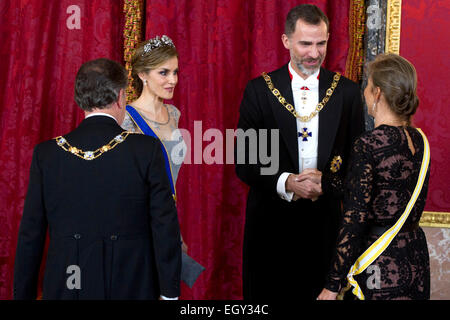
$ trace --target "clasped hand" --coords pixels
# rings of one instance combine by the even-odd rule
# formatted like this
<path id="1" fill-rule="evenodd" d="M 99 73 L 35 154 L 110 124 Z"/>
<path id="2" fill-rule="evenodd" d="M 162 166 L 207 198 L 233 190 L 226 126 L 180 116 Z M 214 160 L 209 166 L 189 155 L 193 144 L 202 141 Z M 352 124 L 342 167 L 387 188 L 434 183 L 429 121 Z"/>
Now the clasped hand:
<path id="1" fill-rule="evenodd" d="M 303 172 L 297 175 L 291 173 L 286 181 L 285 187 L 287 192 L 293 192 L 294 194 L 293 201 L 297 200 L 300 198 L 315 200 L 319 196 L 322 194 L 322 189 L 321 182 L 322 174 L 319 170 L 315 169 L 305 169 Z"/>

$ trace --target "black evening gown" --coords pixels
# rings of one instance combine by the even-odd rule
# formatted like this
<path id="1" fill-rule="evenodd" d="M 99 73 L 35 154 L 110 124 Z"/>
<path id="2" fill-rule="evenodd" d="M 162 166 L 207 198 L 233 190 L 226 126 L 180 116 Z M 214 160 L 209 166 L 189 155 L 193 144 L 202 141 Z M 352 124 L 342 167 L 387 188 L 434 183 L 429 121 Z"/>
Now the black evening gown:
<path id="1" fill-rule="evenodd" d="M 379 236 L 371 232 L 374 226 L 391 227 L 401 216 L 415 188 L 421 166 L 424 149 L 422 135 L 413 127 L 397 127 L 381 125 L 373 130 L 365 133 L 355 141 L 344 197 L 344 215 L 337 241 L 337 249 L 325 288 L 335 292 L 346 285 L 346 276 L 351 266 L 356 260 Z M 429 255 L 424 231 L 420 227 L 412 231 L 399 232 L 385 251 L 372 263 L 371 267 L 355 277 L 366 299 L 381 300 L 406 299 L 421 300 L 430 298 L 430 278 Z M 421 192 L 404 226 L 418 224 L 423 211 L 428 189 L 429 169 Z M 404 130 L 408 131 L 415 149 L 414 155 L 409 149 L 407 138 Z"/>

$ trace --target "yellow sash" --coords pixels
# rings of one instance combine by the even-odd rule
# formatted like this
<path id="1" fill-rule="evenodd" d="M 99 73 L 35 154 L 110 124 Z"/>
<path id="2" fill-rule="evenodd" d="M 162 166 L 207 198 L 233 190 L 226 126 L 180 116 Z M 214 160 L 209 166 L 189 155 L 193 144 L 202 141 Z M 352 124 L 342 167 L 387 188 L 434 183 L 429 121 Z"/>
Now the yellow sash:
<path id="1" fill-rule="evenodd" d="M 339 296 L 338 299 L 343 297 L 343 294 L 353 286 L 354 287 L 352 291 L 360 300 L 364 300 L 364 295 L 360 287 L 357 282 L 353 277 L 361 273 L 382 254 L 400 230 L 407 219 L 422 189 L 423 184 L 425 180 L 430 160 L 430 152 L 428 140 L 421 129 L 417 129 L 423 138 L 424 144 L 424 151 L 422 163 L 417 184 L 409 202 L 408 203 L 405 210 L 397 222 L 378 239 L 357 259 L 347 275 L 348 285 L 343 290 Z"/>

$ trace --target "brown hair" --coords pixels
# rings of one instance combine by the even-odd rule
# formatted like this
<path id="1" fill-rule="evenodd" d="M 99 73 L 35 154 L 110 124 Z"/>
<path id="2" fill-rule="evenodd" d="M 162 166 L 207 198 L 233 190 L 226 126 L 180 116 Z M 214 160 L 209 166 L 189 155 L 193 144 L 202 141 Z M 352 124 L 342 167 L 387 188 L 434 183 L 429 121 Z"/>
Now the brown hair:
<path id="1" fill-rule="evenodd" d="M 372 81 L 374 88 L 379 87 L 392 111 L 410 124 L 411 116 L 415 114 L 419 104 L 419 100 L 417 94 L 417 75 L 414 66 L 406 59 L 396 54 L 389 53 L 378 55 L 375 60 L 368 64 L 368 76 Z"/>
<path id="2" fill-rule="evenodd" d="M 329 29 L 329 21 L 327 17 L 317 6 L 309 4 L 302 4 L 298 5 L 290 10 L 287 16 L 285 24 L 285 34 L 288 36 L 295 32 L 296 22 L 300 19 L 308 24 L 315 25 L 319 25 L 323 20 L 327 27 L 327 32 Z"/>
<path id="3" fill-rule="evenodd" d="M 149 41 L 146 41 L 139 44 L 134 55 L 132 59 L 132 84 L 135 89 L 138 96 L 142 93 L 143 88 L 143 84 L 141 80 L 138 75 L 140 73 L 146 73 L 150 71 L 171 58 L 178 57 L 178 53 L 175 47 L 168 45 L 163 45 L 150 51 L 146 53 L 144 51 L 144 47 Z"/>

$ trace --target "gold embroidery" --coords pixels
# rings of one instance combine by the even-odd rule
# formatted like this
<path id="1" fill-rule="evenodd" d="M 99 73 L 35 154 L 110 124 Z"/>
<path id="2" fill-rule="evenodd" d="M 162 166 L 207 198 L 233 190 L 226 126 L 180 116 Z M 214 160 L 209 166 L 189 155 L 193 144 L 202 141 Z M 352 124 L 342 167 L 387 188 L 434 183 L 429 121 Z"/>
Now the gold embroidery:
<path id="1" fill-rule="evenodd" d="M 126 90 L 127 96 L 127 102 L 130 102 L 138 98 L 137 94 L 132 84 L 132 71 L 131 62 L 132 58 L 135 53 L 137 45 L 142 40 L 142 28 L 143 16 L 145 12 L 144 7 L 144 0 L 125 0 L 123 6 L 123 11 L 125 18 L 125 24 L 123 33 L 124 43 L 124 55 L 125 67 L 128 73 L 128 86 Z"/>

